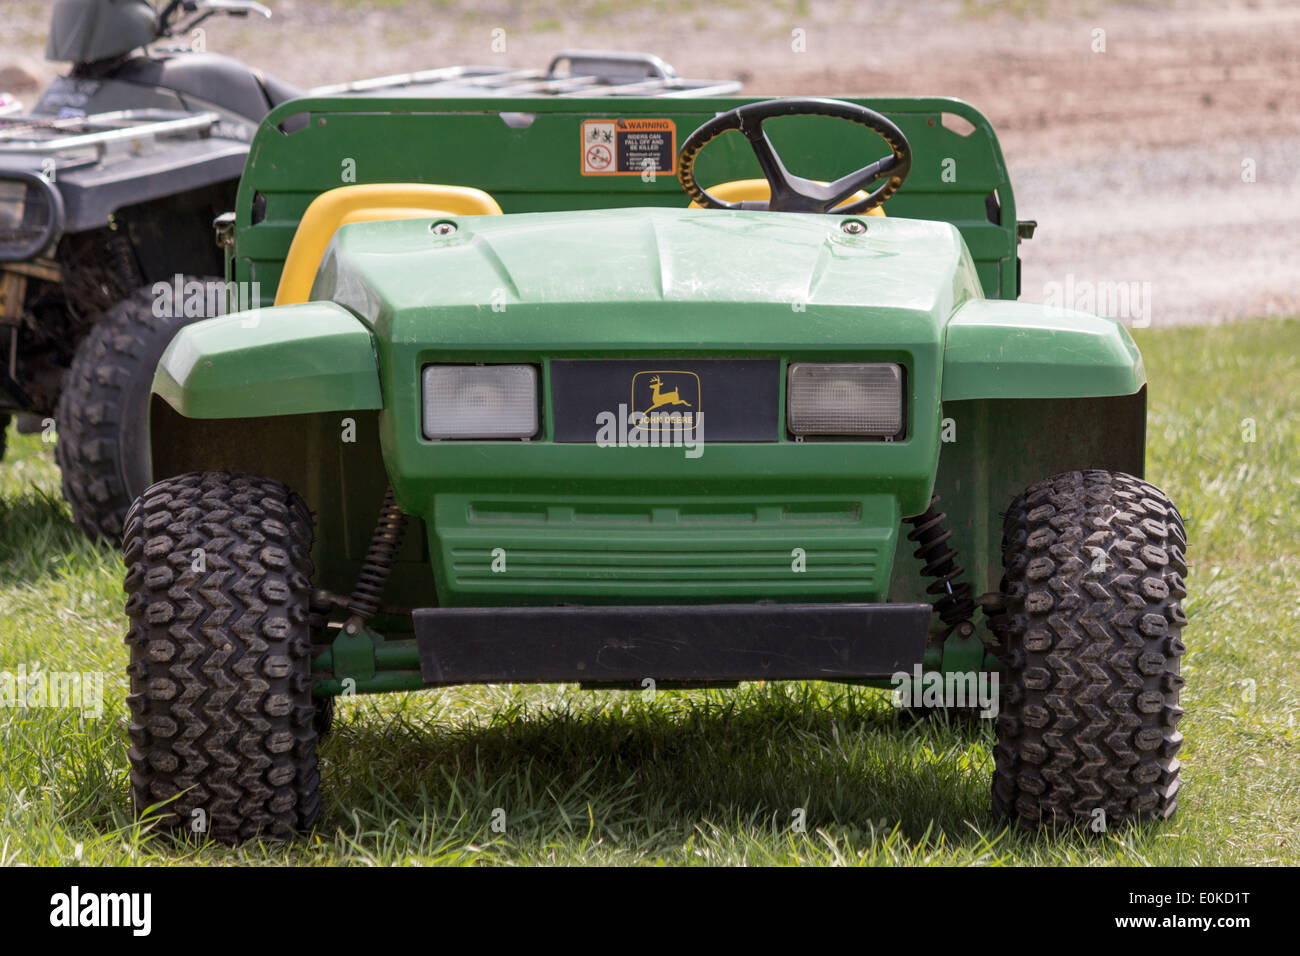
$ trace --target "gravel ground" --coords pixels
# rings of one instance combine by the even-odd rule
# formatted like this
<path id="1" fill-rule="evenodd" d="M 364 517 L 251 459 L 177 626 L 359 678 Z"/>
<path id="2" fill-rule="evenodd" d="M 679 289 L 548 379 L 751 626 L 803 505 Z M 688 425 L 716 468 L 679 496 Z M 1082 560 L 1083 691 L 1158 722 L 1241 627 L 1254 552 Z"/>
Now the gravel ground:
<path id="1" fill-rule="evenodd" d="M 961 97 L 985 112 L 999 132 L 1016 187 L 1019 214 L 1040 222 L 1037 237 L 1023 247 L 1025 299 L 1040 300 L 1051 290 L 1133 282 L 1145 305 L 1135 324 L 1206 323 L 1251 316 L 1300 314 L 1300 5 L 1290 2 L 1065 3 L 1048 0 L 879 2 L 732 2 L 714 7 L 682 0 L 550 0 L 453 4 L 436 0 L 283 0 L 272 23 L 212 22 L 207 47 L 244 58 L 262 69 L 304 85 L 458 62 L 543 65 L 553 51 L 570 46 L 657 51 L 686 75 L 743 79 L 752 93 L 940 94 Z M 48 5 L 30 0 L 5 0 L 0 66 L 18 62 L 44 81 L 56 68 L 40 61 Z M 506 51 L 494 51 L 495 30 L 505 30 Z"/>

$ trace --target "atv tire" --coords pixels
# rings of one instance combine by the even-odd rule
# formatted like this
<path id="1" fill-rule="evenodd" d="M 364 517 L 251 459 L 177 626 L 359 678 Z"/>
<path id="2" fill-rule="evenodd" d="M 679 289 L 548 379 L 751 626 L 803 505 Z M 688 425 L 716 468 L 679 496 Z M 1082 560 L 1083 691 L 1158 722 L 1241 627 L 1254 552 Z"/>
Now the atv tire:
<path id="1" fill-rule="evenodd" d="M 313 725 L 317 733 L 318 740 L 322 740 L 332 731 L 336 712 L 335 697 L 317 698 L 314 703 Z"/>
<path id="2" fill-rule="evenodd" d="M 286 838 L 313 825 L 320 803 L 310 664 L 310 623 L 312 519 L 304 501 L 275 480 L 211 471 L 166 479 L 150 486 L 132 506 L 126 518 L 125 545 L 131 722 L 129 755 L 133 801 L 137 815 L 157 820 L 161 829 L 231 844 L 258 837 Z"/>
<path id="3" fill-rule="evenodd" d="M 1177 809 L 1179 733 L 1183 612 L 1186 536 L 1181 516 L 1169 498 L 1150 484 L 1123 473 L 1088 471 L 1062 474 L 1034 484 L 1013 502 L 1005 518 L 1002 639 L 1005 664 L 992 789 L 993 810 L 1024 828 L 1044 827 L 1102 832 L 1120 823 L 1169 818 Z"/>
<path id="4" fill-rule="evenodd" d="M 153 378 L 160 357 L 179 329 L 210 315 L 185 315 L 184 303 L 173 303 L 164 316 L 156 316 L 154 287 L 142 287 L 105 312 L 78 347 L 64 382 L 55 413 L 58 435 L 56 459 L 61 471 L 63 494 L 72 507 L 75 522 L 86 534 L 120 543 L 127 509 L 150 482 L 147 416 Z M 212 283 L 219 280 L 186 278 L 184 282 Z"/>

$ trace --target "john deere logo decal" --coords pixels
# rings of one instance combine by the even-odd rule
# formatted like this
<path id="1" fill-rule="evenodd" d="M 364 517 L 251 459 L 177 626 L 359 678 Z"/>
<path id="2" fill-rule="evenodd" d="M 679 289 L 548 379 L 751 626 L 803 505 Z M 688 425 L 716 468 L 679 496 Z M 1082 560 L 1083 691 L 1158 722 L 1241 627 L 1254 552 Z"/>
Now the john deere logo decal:
<path id="1" fill-rule="evenodd" d="M 781 367 L 778 359 L 723 359 L 660 356 L 635 359 L 556 359 L 551 361 L 551 398 L 554 441 L 572 443 L 594 443 L 602 448 L 671 447 L 684 449 L 688 458 L 697 458 L 704 450 L 706 414 L 710 441 L 746 442 L 779 441 Z"/>
<path id="2" fill-rule="evenodd" d="M 686 371 L 636 371 L 633 375 L 630 403 L 619 402 L 617 410 L 599 410 L 595 417 L 596 432 L 595 441 L 599 447 L 681 447 L 689 460 L 699 458 L 703 453 L 703 413 L 700 409 L 700 382 L 697 373 Z"/>
<path id="3" fill-rule="evenodd" d="M 647 423 L 661 429 L 692 429 L 700 410 L 701 390 L 699 376 L 692 372 L 680 371 L 651 371 L 637 372 L 633 378 L 631 403 L 632 414 L 645 414 Z"/>

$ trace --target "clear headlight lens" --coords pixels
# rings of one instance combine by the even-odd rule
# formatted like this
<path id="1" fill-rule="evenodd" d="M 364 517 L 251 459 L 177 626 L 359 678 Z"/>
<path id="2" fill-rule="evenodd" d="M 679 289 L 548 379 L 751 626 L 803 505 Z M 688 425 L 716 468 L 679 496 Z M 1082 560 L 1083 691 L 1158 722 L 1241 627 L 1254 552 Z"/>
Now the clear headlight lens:
<path id="1" fill-rule="evenodd" d="M 885 438 L 899 434 L 903 428 L 903 379 L 901 366 L 890 363 L 793 363 L 789 368 L 787 399 L 788 431 L 797 436 L 857 436 Z"/>
<path id="2" fill-rule="evenodd" d="M 23 223 L 28 187 L 26 182 L 11 180 L 0 180 L 0 229 L 9 230 L 18 229 Z"/>
<path id="3" fill-rule="evenodd" d="M 491 365 L 487 366 L 429 366 L 423 370 L 423 433 L 427 439 L 521 439 L 533 437 L 538 432 L 538 373 L 536 367 L 529 365 Z"/>
<path id="4" fill-rule="evenodd" d="M 21 261 L 39 254 L 57 234 L 62 217 L 61 206 L 58 195 L 52 186 L 35 177 L 19 179 L 0 179 L 0 261 Z"/>

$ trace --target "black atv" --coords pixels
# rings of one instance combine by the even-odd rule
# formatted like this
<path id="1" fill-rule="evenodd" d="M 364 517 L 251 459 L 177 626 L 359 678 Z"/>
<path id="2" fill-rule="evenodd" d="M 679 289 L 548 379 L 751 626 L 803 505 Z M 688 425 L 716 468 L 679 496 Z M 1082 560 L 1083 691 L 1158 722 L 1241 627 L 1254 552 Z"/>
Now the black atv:
<path id="1" fill-rule="evenodd" d="M 144 432 L 150 386 L 158 359 L 178 328 L 224 310 L 223 255 L 213 239 L 213 219 L 232 208 L 250 139 L 266 113 L 303 92 L 226 56 L 194 49 L 194 28 L 213 15 L 270 17 L 270 10 L 249 0 L 172 0 L 159 9 L 144 0 L 55 0 L 46 57 L 74 67 L 51 84 L 28 113 L 0 108 L 0 457 L 10 416 L 17 412 L 19 430 L 56 434 L 63 489 L 81 529 L 118 541 L 128 505 L 150 482 L 151 465 Z M 733 93 L 739 85 L 679 79 L 659 58 L 642 54 L 571 52 L 556 55 L 547 71 L 453 66 L 320 88 L 316 93 L 455 95 L 585 94 L 654 95 L 689 89 L 696 95 Z"/>
<path id="2" fill-rule="evenodd" d="M 232 207 L 249 140 L 259 121 L 273 106 L 299 95 L 299 91 L 218 53 L 145 48 L 167 38 L 184 36 L 213 14 L 271 16 L 263 6 L 244 0 L 167 4 L 160 11 L 142 0 L 57 0 L 53 8 L 46 58 L 75 65 L 52 83 L 27 114 L 0 116 L 0 370 L 0 420 L 18 411 L 21 430 L 58 430 L 57 459 L 77 523 L 88 532 L 118 538 L 130 496 L 149 479 L 148 451 L 137 441 L 154 366 L 175 329 L 203 315 L 154 316 L 151 284 L 175 276 L 217 276 L 223 272 L 222 256 L 212 241 L 212 218 Z"/>

